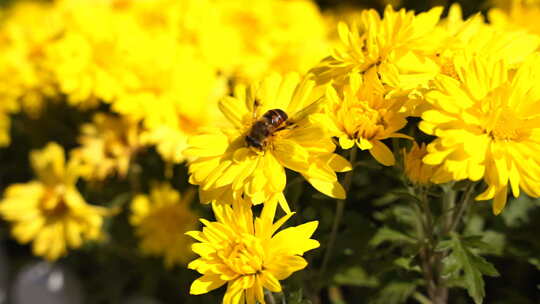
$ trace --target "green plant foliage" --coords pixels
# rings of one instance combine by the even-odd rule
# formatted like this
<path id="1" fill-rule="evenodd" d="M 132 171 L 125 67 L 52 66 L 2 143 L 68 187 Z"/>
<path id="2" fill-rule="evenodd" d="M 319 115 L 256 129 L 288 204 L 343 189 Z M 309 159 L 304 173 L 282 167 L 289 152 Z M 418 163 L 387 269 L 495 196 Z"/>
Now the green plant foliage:
<path id="1" fill-rule="evenodd" d="M 452 282 L 456 282 L 463 279 L 463 287 L 467 289 L 468 293 L 474 300 L 477 304 L 482 303 L 485 296 L 485 285 L 483 275 L 492 276 L 499 276 L 499 273 L 492 264 L 476 253 L 476 250 L 489 250 L 489 245 L 483 242 L 480 237 L 461 237 L 455 233 L 451 235 L 451 239 L 440 242 L 437 247 L 438 252 L 450 251 L 443 261 L 444 267 L 441 274 Z"/>

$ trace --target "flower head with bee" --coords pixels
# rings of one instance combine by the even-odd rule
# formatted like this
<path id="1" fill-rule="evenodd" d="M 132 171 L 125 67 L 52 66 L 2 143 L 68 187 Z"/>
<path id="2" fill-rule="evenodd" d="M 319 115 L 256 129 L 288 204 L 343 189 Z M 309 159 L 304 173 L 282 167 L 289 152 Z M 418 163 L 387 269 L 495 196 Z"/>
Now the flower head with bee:
<path id="1" fill-rule="evenodd" d="M 220 103 L 220 109 L 230 124 L 220 128 L 210 129 L 203 133 L 190 139 L 190 146 L 185 153 L 191 160 L 189 165 L 190 183 L 200 185 L 201 202 L 217 201 L 231 204 L 235 199 L 254 204 L 270 201 L 279 201 L 284 210 L 290 211 L 282 192 L 286 183 L 285 168 L 301 173 L 316 189 L 325 194 L 337 198 L 345 198 L 345 192 L 337 179 L 336 172 L 349 171 L 351 167 L 348 161 L 334 153 L 335 146 L 323 125 L 312 120 L 310 116 L 320 110 L 321 99 L 315 94 L 314 82 L 308 78 L 301 79 L 297 74 L 289 74 L 283 77 L 277 74 L 272 74 L 259 83 L 248 86 L 240 85 L 236 87 L 234 97 L 226 97 Z"/>

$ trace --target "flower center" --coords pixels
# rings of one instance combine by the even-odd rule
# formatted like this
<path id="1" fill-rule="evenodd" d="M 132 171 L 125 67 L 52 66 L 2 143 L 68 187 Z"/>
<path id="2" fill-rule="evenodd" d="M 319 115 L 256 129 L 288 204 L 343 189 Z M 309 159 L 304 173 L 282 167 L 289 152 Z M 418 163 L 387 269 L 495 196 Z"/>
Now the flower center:
<path id="1" fill-rule="evenodd" d="M 233 240 L 225 247 L 218 252 L 218 255 L 229 268 L 236 273 L 242 275 L 251 275 L 259 273 L 263 268 L 263 259 L 264 251 L 261 243 L 259 239 L 250 234 L 243 233 Z"/>
<path id="2" fill-rule="evenodd" d="M 152 227 L 151 232 L 152 234 L 159 230 L 159 234 L 163 239 L 168 239 L 172 236 L 176 236 L 181 235 L 186 231 L 186 226 L 193 221 L 188 217 L 189 214 L 185 211 L 178 205 L 171 205 L 163 206 L 154 213 L 149 216 L 145 221 L 144 225 L 148 227 Z"/>
<path id="3" fill-rule="evenodd" d="M 376 110 L 371 108 L 366 104 L 361 103 L 351 108 L 351 117 L 354 117 L 355 120 L 353 133 L 355 134 L 357 138 L 361 138 L 370 139 L 375 138 L 379 134 L 384 131 L 386 124 L 383 118 L 383 114 Z"/>
<path id="4" fill-rule="evenodd" d="M 60 218 L 64 216 L 69 210 L 67 205 L 64 199 L 65 191 L 65 187 L 61 186 L 57 186 L 52 188 L 46 189 L 41 201 L 41 205 L 42 211 L 46 216 L 48 218 Z"/>
<path id="5" fill-rule="evenodd" d="M 491 122 L 487 124 L 485 131 L 493 140 L 512 141 L 517 141 L 523 138 L 528 136 L 530 132 L 530 121 L 526 119 L 522 119 L 518 118 L 516 114 L 509 107 L 505 107 L 498 110 Z"/>

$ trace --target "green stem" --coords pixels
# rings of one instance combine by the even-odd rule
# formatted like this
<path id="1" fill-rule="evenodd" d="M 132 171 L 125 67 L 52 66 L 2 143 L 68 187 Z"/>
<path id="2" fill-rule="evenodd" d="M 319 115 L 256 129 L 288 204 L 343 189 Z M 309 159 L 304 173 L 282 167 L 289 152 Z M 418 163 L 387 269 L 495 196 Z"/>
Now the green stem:
<path id="1" fill-rule="evenodd" d="M 462 218 L 465 211 L 469 205 L 471 201 L 472 195 L 474 192 L 475 187 L 476 183 L 470 183 L 465 191 L 458 210 L 455 214 L 447 232 L 447 234 L 453 231 L 457 228 L 457 226 Z"/>
<path id="2" fill-rule="evenodd" d="M 319 275 L 321 279 L 325 273 L 330 259 L 332 255 L 332 253 L 340 223 L 343 215 L 346 200 L 338 200 L 337 202 L 335 215 L 334 216 L 332 228 L 326 251 L 323 260 Z M 348 193 L 352 182 L 352 178 L 354 170 L 354 165 L 350 172 L 346 173 L 343 184 L 346 193 Z M 357 148 L 353 147 L 350 151 L 350 155 L 349 160 L 352 165 L 356 162 Z"/>
<path id="3" fill-rule="evenodd" d="M 428 199 L 427 190 L 426 188 L 421 188 L 420 193 L 420 200 L 422 204 L 422 206 L 426 219 L 426 231 L 430 234 L 429 237 L 430 242 L 433 246 L 434 239 L 433 237 L 434 231 L 434 223 L 433 216 L 429 201 Z"/>
<path id="4" fill-rule="evenodd" d="M 276 301 L 274 297 L 273 293 L 268 290 L 265 290 L 265 296 L 267 303 L 272 304 L 276 304 Z"/>
<path id="5" fill-rule="evenodd" d="M 447 236 L 456 229 L 463 216 L 465 211 L 469 205 L 475 188 L 475 183 L 470 183 L 463 194 L 460 202 L 456 207 L 456 191 L 451 188 L 445 189 L 445 194 L 443 198 L 443 213 L 444 219 L 442 233 L 442 237 Z M 442 261 L 447 254 L 447 252 L 441 252 L 434 255 L 432 267 L 436 270 L 437 277 L 435 282 L 436 288 L 432 297 L 430 294 L 431 299 L 434 304 L 446 304 L 448 300 L 448 288 L 445 284 L 444 279 L 439 276 L 443 268 Z"/>
<path id="6" fill-rule="evenodd" d="M 433 252 L 432 248 L 433 244 L 433 228 L 429 223 L 429 218 L 431 218 L 431 209 L 426 207 L 429 203 L 425 201 L 427 197 L 424 193 L 423 189 L 419 188 L 415 188 L 413 189 L 409 188 L 412 195 L 418 196 L 421 201 L 422 210 L 417 202 L 412 202 L 413 208 L 416 214 L 416 219 L 415 226 L 417 234 L 417 238 L 420 243 L 420 247 L 419 254 L 420 256 L 422 273 L 426 282 L 428 295 L 432 300 L 435 296 L 437 287 L 433 272 L 432 257 Z"/>
<path id="7" fill-rule="evenodd" d="M 443 206 L 443 215 L 442 213 L 443 221 L 443 229 L 444 235 L 446 235 L 452 223 L 453 219 L 453 212 L 455 205 L 456 194 L 454 190 L 452 189 L 452 185 L 446 187 L 445 189 L 444 187 Z"/>

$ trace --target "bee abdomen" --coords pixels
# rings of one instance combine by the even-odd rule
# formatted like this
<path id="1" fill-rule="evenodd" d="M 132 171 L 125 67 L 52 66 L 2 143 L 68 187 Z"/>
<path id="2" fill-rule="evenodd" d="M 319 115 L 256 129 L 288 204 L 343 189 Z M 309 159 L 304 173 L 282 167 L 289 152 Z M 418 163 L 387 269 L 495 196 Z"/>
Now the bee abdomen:
<path id="1" fill-rule="evenodd" d="M 270 124 L 274 126 L 278 126 L 280 125 L 288 119 L 288 116 L 283 110 L 279 109 L 274 109 L 267 111 L 263 116 L 263 118 L 267 120 Z"/>

